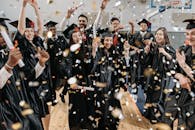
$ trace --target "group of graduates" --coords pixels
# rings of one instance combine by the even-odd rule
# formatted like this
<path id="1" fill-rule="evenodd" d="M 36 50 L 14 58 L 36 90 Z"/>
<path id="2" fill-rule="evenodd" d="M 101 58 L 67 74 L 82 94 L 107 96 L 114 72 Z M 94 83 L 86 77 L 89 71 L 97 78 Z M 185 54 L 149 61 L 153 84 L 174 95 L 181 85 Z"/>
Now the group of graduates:
<path id="1" fill-rule="evenodd" d="M 15 47 L 8 49 L 5 37 L 3 37 L 2 33 L 8 33 L 8 29 L 6 24 L 7 18 L 0 18 L 0 86 L 0 130 L 7 130 L 16 129 L 21 130 L 49 130 L 49 122 L 50 118 L 49 113 L 51 103 L 54 107 L 57 103 L 55 89 L 63 87 L 63 92 L 59 95 L 62 102 L 65 102 L 64 95 L 69 94 L 69 126 L 71 130 L 87 129 L 91 130 L 93 129 L 102 130 L 106 129 L 113 130 L 117 129 L 119 122 L 121 113 L 118 111 L 121 109 L 120 102 L 117 97 L 121 89 L 128 91 L 134 100 L 142 114 L 153 123 L 163 122 L 173 128 L 173 123 L 177 118 L 178 122 L 178 129 L 182 129 L 191 130 L 195 129 L 195 92 L 194 88 L 195 50 L 195 19 L 185 20 L 188 24 L 186 28 L 186 39 L 189 44 L 181 46 L 176 50 L 173 48 L 169 40 L 166 28 L 161 27 L 156 30 L 154 36 L 148 29 L 152 23 L 144 19 L 139 22 L 140 30 L 135 32 L 133 22 L 128 22 L 131 29 L 128 33 L 119 31 L 125 28 L 117 17 L 113 17 L 110 21 L 110 27 L 105 28 L 101 28 L 102 14 L 109 0 L 102 0 L 101 8 L 92 27 L 87 28 L 88 19 L 86 15 L 81 14 L 78 18 L 78 24 L 69 24 L 72 15 L 77 8 L 68 9 L 67 15 L 63 19 L 60 25 L 61 33 L 57 33 L 56 28 L 57 23 L 52 21 L 47 22 L 44 26 L 47 30 L 45 38 L 43 35 L 43 27 L 38 6 L 36 0 L 23 0 L 19 20 L 9 23 L 18 29 L 12 40 Z M 38 31 L 34 30 L 35 25 L 30 19 L 25 17 L 25 10 L 27 5 L 31 5 L 34 9 L 36 15 Z M 24 65 L 20 65 L 22 59 Z"/>

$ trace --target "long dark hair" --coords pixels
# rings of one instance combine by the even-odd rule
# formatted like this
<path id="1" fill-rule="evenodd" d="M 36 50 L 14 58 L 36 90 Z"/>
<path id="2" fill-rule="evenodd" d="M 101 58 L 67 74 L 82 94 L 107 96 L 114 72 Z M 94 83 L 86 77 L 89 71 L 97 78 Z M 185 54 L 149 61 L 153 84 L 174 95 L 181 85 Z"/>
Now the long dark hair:
<path id="1" fill-rule="evenodd" d="M 169 37 L 168 36 L 167 29 L 165 27 L 161 27 L 157 29 L 155 33 L 156 36 L 156 34 L 160 29 L 162 31 L 164 36 L 165 41 L 164 45 L 165 43 L 165 45 L 170 44 Z"/>
<path id="2" fill-rule="evenodd" d="M 81 31 L 77 28 L 73 29 L 70 36 L 69 45 L 75 44 L 75 43 L 72 36 L 74 32 L 75 33 L 79 32 Z"/>

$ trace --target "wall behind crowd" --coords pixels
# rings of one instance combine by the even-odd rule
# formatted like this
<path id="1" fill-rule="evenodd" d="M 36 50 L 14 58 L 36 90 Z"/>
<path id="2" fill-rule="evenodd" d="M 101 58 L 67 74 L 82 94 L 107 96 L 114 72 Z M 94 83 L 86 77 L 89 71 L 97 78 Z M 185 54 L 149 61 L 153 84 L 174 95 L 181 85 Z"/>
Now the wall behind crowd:
<path id="1" fill-rule="evenodd" d="M 85 4 L 79 8 L 71 19 L 70 22 L 76 22 L 78 16 L 82 11 L 89 16 L 90 24 L 92 24 L 101 4 L 101 0 L 37 0 L 39 5 L 42 18 L 44 23 L 49 20 L 54 20 L 52 21 L 60 22 L 66 13 L 68 8 L 78 5 L 82 2 Z M 141 2 L 141 0 L 110 0 L 105 10 L 105 15 L 102 21 L 102 27 L 106 27 L 109 23 L 109 19 L 113 16 L 119 17 L 123 25 L 128 29 L 128 21 L 130 20 L 136 23 L 140 20 L 149 14 L 157 10 L 156 8 L 150 8 L 150 0 L 146 0 L 146 2 Z M 184 40 L 184 36 L 185 24 L 182 23 L 182 18 L 190 18 L 195 17 L 195 0 L 192 0 L 192 8 L 183 10 L 179 9 L 168 9 L 162 13 L 159 14 L 149 19 L 152 23 L 152 31 L 155 31 L 158 27 L 163 26 L 167 28 L 170 33 L 170 39 L 175 47 L 178 44 L 182 44 Z M 22 0 L 1 0 L 0 9 L 0 15 L 6 16 L 12 20 L 17 20 L 18 18 Z M 27 13 L 26 13 L 28 17 L 35 21 L 35 15 L 32 7 L 28 6 L 27 9 Z M 9 26 L 11 31 L 15 31 L 15 27 Z M 139 31 L 139 26 L 136 24 L 135 29 Z"/>

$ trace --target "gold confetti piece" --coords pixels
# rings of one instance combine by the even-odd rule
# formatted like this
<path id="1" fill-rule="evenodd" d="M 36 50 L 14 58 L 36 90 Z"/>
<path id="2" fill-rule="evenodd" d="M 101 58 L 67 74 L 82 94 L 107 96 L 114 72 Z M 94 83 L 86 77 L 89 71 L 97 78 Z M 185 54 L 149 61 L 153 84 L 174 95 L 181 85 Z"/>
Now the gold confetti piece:
<path id="1" fill-rule="evenodd" d="M 42 81 L 42 84 L 47 84 L 47 81 Z"/>
<path id="2" fill-rule="evenodd" d="M 60 15 L 62 13 L 59 11 L 55 11 L 55 15 Z"/>
<path id="3" fill-rule="evenodd" d="M 126 76 L 128 74 L 126 73 L 128 72 L 125 71 L 121 72 L 122 77 L 123 76 Z"/>
<path id="4" fill-rule="evenodd" d="M 93 0 L 92 3 L 92 10 L 95 11 L 97 10 L 97 5 L 96 0 Z"/>
<path id="5" fill-rule="evenodd" d="M 55 1 L 52 0 L 47 0 L 47 4 L 51 4 Z"/>
<path id="6" fill-rule="evenodd" d="M 122 109 L 116 108 L 112 111 L 112 114 L 115 118 L 124 119 L 124 117 L 121 110 Z"/>
<path id="7" fill-rule="evenodd" d="M 195 70 L 195 65 L 194 66 L 193 64 L 192 69 Z"/>
<path id="8" fill-rule="evenodd" d="M 30 115 L 34 113 L 35 112 L 31 109 L 26 109 L 24 110 L 20 113 L 24 116 Z"/>
<path id="9" fill-rule="evenodd" d="M 167 112 L 166 111 L 165 116 L 170 117 L 172 116 L 172 113 L 169 113 Z"/>
<path id="10" fill-rule="evenodd" d="M 30 106 L 23 100 L 21 101 L 20 101 L 19 105 L 24 108 L 30 108 Z"/>
<path id="11" fill-rule="evenodd" d="M 107 83 L 96 82 L 96 87 L 98 87 L 103 88 L 107 86 Z"/>
<path id="12" fill-rule="evenodd" d="M 66 57 L 69 55 L 70 50 L 69 49 L 65 49 L 63 52 L 63 56 Z"/>
<path id="13" fill-rule="evenodd" d="M 154 90 L 157 91 L 161 89 L 161 87 L 157 85 L 156 85 Z"/>
<path id="14" fill-rule="evenodd" d="M 18 130 L 22 128 L 22 124 L 19 122 L 12 124 L 12 126 L 11 126 L 13 130 Z"/>
<path id="15" fill-rule="evenodd" d="M 164 93 L 167 94 L 173 92 L 173 90 L 171 89 L 164 89 Z"/>

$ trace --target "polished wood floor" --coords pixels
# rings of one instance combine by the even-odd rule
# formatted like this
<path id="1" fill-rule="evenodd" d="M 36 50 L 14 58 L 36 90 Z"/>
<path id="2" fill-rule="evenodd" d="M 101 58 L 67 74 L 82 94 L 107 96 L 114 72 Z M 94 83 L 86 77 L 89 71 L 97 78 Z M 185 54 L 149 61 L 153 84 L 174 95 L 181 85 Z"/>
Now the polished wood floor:
<path id="1" fill-rule="evenodd" d="M 155 130 L 154 126 L 152 126 L 148 120 L 141 116 L 134 102 L 130 96 L 129 93 L 125 92 L 123 92 L 123 95 L 120 101 L 121 103 L 124 119 L 120 121 L 119 130 Z M 59 101 L 59 102 L 56 106 L 51 108 L 51 115 L 50 126 L 50 130 L 69 130 L 68 121 L 68 96 L 67 94 L 65 98 L 66 100 L 66 104 L 62 103 L 58 96 Z M 57 95 L 60 95 L 59 94 L 61 90 L 60 89 L 57 93 Z M 164 127 L 162 130 L 166 130 Z M 168 130 L 168 128 L 166 129 Z"/>

